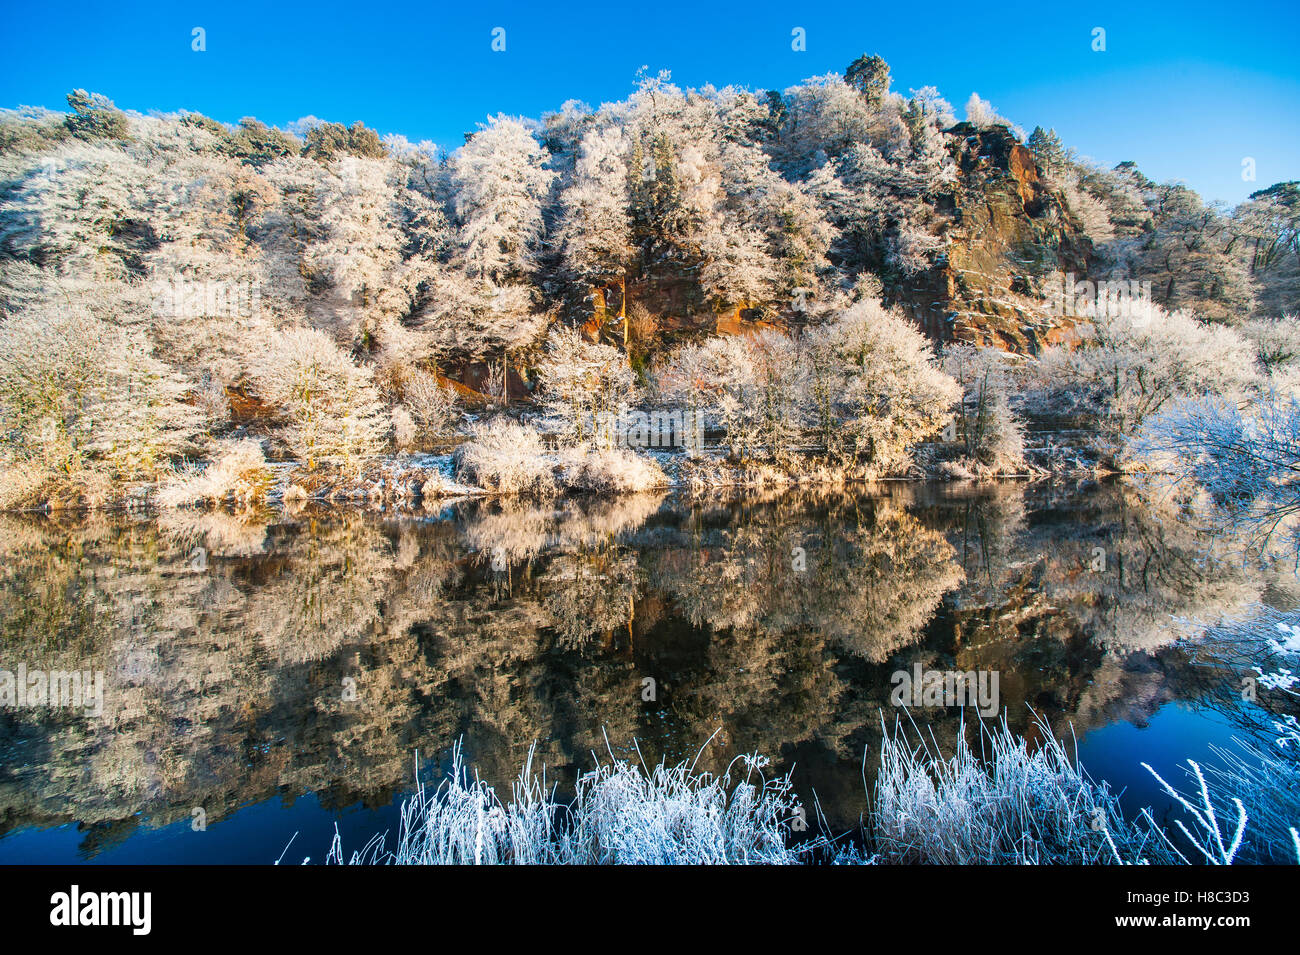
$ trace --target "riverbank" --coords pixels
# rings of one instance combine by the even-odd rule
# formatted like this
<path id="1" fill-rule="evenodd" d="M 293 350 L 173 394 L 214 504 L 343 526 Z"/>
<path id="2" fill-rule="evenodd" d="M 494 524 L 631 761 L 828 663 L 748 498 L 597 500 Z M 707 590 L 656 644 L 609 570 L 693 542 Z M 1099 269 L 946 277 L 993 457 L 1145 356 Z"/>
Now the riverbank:
<path id="1" fill-rule="evenodd" d="M 268 461 L 246 447 L 150 483 L 138 483 L 123 490 L 121 496 L 90 507 L 84 500 L 50 501 L 40 507 L 10 508 L 9 513 L 160 508 L 338 505 L 387 510 L 441 506 L 453 501 L 474 498 L 545 498 L 560 495 L 615 495 L 667 489 L 701 496 L 721 490 L 874 487 L 886 482 L 972 484 L 1057 478 L 1086 481 L 1115 474 L 1074 445 L 1048 443 L 1029 450 L 1025 467 L 1004 473 L 968 468 L 958 463 L 954 448 L 935 442 L 918 447 L 915 463 L 902 474 L 883 474 L 859 462 L 835 460 L 815 453 L 794 451 L 764 459 L 736 460 L 724 446 L 707 447 L 694 454 L 676 448 L 652 449 L 526 446 L 522 455 L 518 434 L 498 437 L 468 468 L 465 463 L 467 445 L 425 452 L 395 454 L 378 459 L 354 476 L 313 469 L 297 461 Z"/>
<path id="2" fill-rule="evenodd" d="M 801 804 L 788 775 L 766 777 L 767 759 L 757 755 L 738 756 L 720 776 L 696 771 L 693 763 L 644 765 L 612 756 L 578 778 L 571 799 L 559 800 L 530 753 L 507 799 L 469 770 L 458 747 L 448 775 L 437 787 L 422 786 L 404 803 L 394 845 L 382 833 L 350 853 L 336 834 L 326 861 L 337 864 L 793 864 L 827 862 L 839 864 L 1053 865 L 1218 864 L 1262 860 L 1243 852 L 1249 820 L 1240 799 L 1212 789 L 1198 765 L 1188 760 L 1197 786 L 1187 796 L 1156 775 L 1163 788 L 1188 810 L 1168 828 L 1157 823 L 1149 810 L 1126 820 L 1109 785 L 1094 780 L 1066 745 L 1040 720 L 1041 741 L 1034 746 L 995 720 L 972 727 L 979 755 L 961 730 L 953 744 L 944 746 L 900 722 L 884 730 L 874 791 L 865 792 L 862 829 L 854 833 L 825 833 L 816 808 Z"/>

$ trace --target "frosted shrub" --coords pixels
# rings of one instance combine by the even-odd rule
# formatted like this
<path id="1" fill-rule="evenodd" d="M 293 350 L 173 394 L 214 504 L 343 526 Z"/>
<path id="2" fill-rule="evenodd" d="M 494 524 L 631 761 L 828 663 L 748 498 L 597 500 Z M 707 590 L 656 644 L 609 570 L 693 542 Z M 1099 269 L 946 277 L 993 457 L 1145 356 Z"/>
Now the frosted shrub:
<path id="1" fill-rule="evenodd" d="M 826 414 L 840 419 L 840 429 L 826 429 L 831 446 L 853 454 L 883 473 L 900 473 L 911 464 L 911 447 L 941 431 L 952 418 L 951 409 L 962 394 L 956 382 L 939 368 L 928 340 L 910 321 L 874 300 L 866 299 L 848 308 L 834 322 L 810 335 L 809 349 L 819 354 L 812 361 L 829 370 L 818 386 L 826 392 L 820 401 Z"/>
<path id="2" fill-rule="evenodd" d="M 279 435 L 310 471 L 324 465 L 355 477 L 367 462 L 382 452 L 389 423 L 368 369 L 359 367 L 323 333 L 312 329 L 295 329 L 276 333 L 258 360 L 253 377 L 263 398 L 282 409 L 287 422 Z"/>
<path id="3" fill-rule="evenodd" d="M 67 498 L 92 505 L 106 502 L 113 486 L 136 480 L 151 480 L 183 446 L 199 423 L 199 411 L 184 402 L 186 384 L 170 367 L 155 358 L 144 336 L 109 324 L 80 309 L 56 309 L 40 315 L 24 311 L 0 324 L 0 418 L 6 422 L 0 440 L 0 506 L 20 506 Z"/>
<path id="4" fill-rule="evenodd" d="M 634 377 L 623 354 L 610 346 L 585 342 L 578 332 L 568 328 L 560 328 L 551 332 L 547 339 L 546 354 L 539 367 L 542 407 L 555 422 L 559 433 L 567 439 L 579 442 L 592 441 L 605 449 L 614 443 L 613 423 L 634 397 Z"/>
<path id="5" fill-rule="evenodd" d="M 1018 418 L 1010 407 L 1006 391 L 998 388 L 990 393 L 976 423 L 977 441 L 974 446 L 974 457 L 993 474 L 1010 474 L 1023 473 L 1025 466 L 1025 440 L 1023 428 Z"/>
<path id="6" fill-rule="evenodd" d="M 220 503 L 230 501 L 240 504 L 250 504 L 263 501 L 272 482 L 272 476 L 260 444 L 255 439 L 216 441 L 211 462 L 202 468 L 187 469 L 163 481 L 157 493 L 157 502 L 164 507 L 182 507 L 205 503 Z"/>
<path id="7" fill-rule="evenodd" d="M 1300 319 L 1295 315 L 1286 315 L 1279 319 L 1257 319 L 1243 323 L 1238 330 L 1255 347 L 1258 359 L 1264 370 L 1271 373 L 1295 365 L 1300 357 Z"/>
<path id="8" fill-rule="evenodd" d="M 1140 313 L 1099 314 L 1083 342 L 1075 349 L 1056 347 L 1044 352 L 1037 371 L 1048 392 L 1056 394 L 1057 409 L 1073 408 L 1095 416 L 1103 432 L 1117 441 L 1138 432 L 1147 420 L 1180 398 L 1212 396 L 1234 398 L 1250 392 L 1259 382 L 1252 345 L 1229 327 L 1205 324 L 1183 311 L 1168 312 L 1153 305 Z"/>
<path id="9" fill-rule="evenodd" d="M 568 488 L 599 493 L 616 493 L 645 491 L 668 485 L 669 481 L 662 469 L 652 459 L 625 448 L 596 448 L 580 447 L 561 451 L 558 456 L 560 482 Z"/>
<path id="10" fill-rule="evenodd" d="M 664 397 L 682 403 L 692 416 L 696 409 L 702 409 L 725 430 L 727 442 L 733 456 L 740 458 L 756 452 L 758 439 L 758 408 L 753 400 L 755 379 L 752 359 L 744 339 L 737 337 L 716 337 L 703 342 L 685 345 L 676 351 L 659 376 L 659 386 Z"/>
<path id="11" fill-rule="evenodd" d="M 405 404 L 411 416 L 420 428 L 431 437 L 443 437 L 451 431 L 458 413 L 458 399 L 453 389 L 440 383 L 436 376 L 420 369 L 411 369 L 405 376 L 402 382 Z"/>
<path id="12" fill-rule="evenodd" d="M 405 407 L 398 405 L 392 410 L 391 417 L 395 446 L 400 450 L 409 450 L 415 442 L 417 435 L 417 430 L 415 422 L 411 414 Z"/>
<path id="13" fill-rule="evenodd" d="M 470 428 L 468 441 L 456 451 L 456 472 L 459 479 L 500 494 L 548 493 L 554 490 L 552 467 L 537 430 L 500 415 L 485 423 L 476 423 Z"/>
<path id="14" fill-rule="evenodd" d="M 951 408 L 961 394 L 955 382 L 937 366 L 928 339 L 908 320 L 873 299 L 864 299 L 840 313 L 833 321 L 809 331 L 799 342 L 771 330 L 748 336 L 721 337 L 679 348 L 656 376 L 662 396 L 686 405 L 688 412 L 702 407 L 725 431 L 734 458 L 773 456 L 809 438 L 833 454 L 861 462 L 880 475 L 904 472 L 911 465 L 911 447 L 941 430 L 951 419 Z"/>

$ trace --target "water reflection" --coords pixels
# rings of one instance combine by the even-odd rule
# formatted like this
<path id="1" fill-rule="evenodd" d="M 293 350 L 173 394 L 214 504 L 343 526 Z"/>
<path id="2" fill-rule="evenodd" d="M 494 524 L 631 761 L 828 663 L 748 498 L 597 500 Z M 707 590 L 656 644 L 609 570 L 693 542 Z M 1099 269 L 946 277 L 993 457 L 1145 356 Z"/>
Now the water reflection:
<path id="1" fill-rule="evenodd" d="M 635 738 L 647 760 L 690 755 L 716 733 L 700 764 L 720 770 L 736 752 L 758 750 L 789 767 L 836 827 L 851 828 L 863 813 L 862 747 L 874 747 L 895 669 L 996 669 L 1012 726 L 1028 732 L 1031 705 L 1059 728 L 1145 722 L 1161 704 L 1231 683 L 1229 668 L 1194 666 L 1181 636 L 1249 606 L 1277 583 L 1237 562 L 1213 561 L 1189 524 L 1146 508 L 1122 487 L 1005 486 L 980 491 L 899 485 L 876 495 L 752 494 L 700 503 L 657 494 L 546 505 L 467 503 L 437 513 L 380 518 L 358 513 L 172 514 L 159 521 L 98 515 L 84 520 L 0 517 L 0 668 L 104 670 L 107 690 L 102 716 L 32 709 L 0 709 L 0 832 L 78 821 L 86 856 L 148 827 L 186 820 L 201 806 L 212 826 L 243 805 L 312 793 L 327 808 L 388 805 L 410 785 L 413 752 L 437 756 L 463 736 L 468 757 L 493 782 L 508 783 L 534 740 L 550 775 L 563 785 L 609 742 L 621 750 Z M 961 716 L 955 709 L 913 714 L 950 740 Z M 254 857 L 275 857 L 278 845 L 255 847 Z"/>

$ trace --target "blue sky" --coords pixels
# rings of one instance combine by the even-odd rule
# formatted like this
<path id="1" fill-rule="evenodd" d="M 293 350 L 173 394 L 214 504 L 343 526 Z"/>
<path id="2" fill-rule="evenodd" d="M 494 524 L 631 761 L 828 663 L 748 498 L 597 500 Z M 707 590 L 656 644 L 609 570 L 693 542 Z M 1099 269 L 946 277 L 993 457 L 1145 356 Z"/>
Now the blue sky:
<path id="1" fill-rule="evenodd" d="M 366 125 L 453 148 L 490 113 L 536 116 L 574 98 L 595 105 L 630 93 L 639 66 L 669 70 L 681 86 L 740 84 L 757 89 L 786 87 L 808 76 L 840 71 L 860 52 L 877 52 L 892 65 L 895 90 L 936 85 L 959 111 L 974 90 L 1024 128 L 1053 125 L 1069 145 L 1107 165 L 1131 158 L 1153 179 L 1183 179 L 1207 197 L 1232 203 L 1275 181 L 1300 178 L 1300 4 L 1293 2 L 1185 3 L 1160 7 L 1135 3 L 1000 5 L 970 3 L 754 3 L 710 7 L 703 3 L 646 2 L 583 4 L 325 2 L 306 5 L 229 3 L 10 4 L 0 36 L 0 105 L 66 108 L 64 93 L 77 86 L 106 94 L 122 107 L 141 111 L 193 109 L 231 123 L 248 114 L 279 126 L 306 115 Z M 206 52 L 191 51 L 191 29 L 206 29 Z M 490 50 L 494 27 L 506 28 L 506 52 Z M 1106 52 L 1091 50 L 1093 27 L 1106 29 Z M 807 50 L 791 50 L 791 30 L 805 29 Z M 1257 181 L 1242 181 L 1244 157 L 1255 159 Z"/>

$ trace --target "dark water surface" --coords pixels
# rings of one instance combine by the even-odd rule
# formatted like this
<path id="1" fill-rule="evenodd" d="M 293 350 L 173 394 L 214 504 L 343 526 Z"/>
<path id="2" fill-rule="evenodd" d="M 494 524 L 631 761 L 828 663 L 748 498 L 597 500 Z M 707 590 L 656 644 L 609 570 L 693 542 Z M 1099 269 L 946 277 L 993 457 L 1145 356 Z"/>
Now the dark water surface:
<path id="1" fill-rule="evenodd" d="M 562 788 L 607 748 L 626 756 L 635 738 L 646 761 L 699 757 L 700 768 L 721 771 L 737 753 L 758 751 L 786 770 L 837 830 L 852 831 L 865 811 L 863 752 L 869 779 L 883 720 L 894 721 L 890 676 L 900 669 L 995 670 L 1009 725 L 1032 736 L 1032 707 L 1061 735 L 1074 731 L 1091 772 L 1124 790 L 1126 810 L 1162 802 L 1138 761 L 1166 769 L 1241 734 L 1240 670 L 1207 647 L 1201 627 L 1263 601 L 1291 605 L 1285 578 L 1205 559 L 1206 544 L 1185 522 L 1151 512 L 1121 486 L 1038 485 L 977 490 L 898 485 L 876 495 L 751 494 L 701 504 L 664 494 L 533 507 L 469 503 L 415 516 L 325 512 L 238 518 L 224 513 L 0 519 L 0 669 L 103 670 L 106 700 L 101 715 L 45 708 L 0 709 L 0 862 L 272 862 L 298 833 L 284 860 L 323 859 L 337 824 L 349 850 L 397 822 L 397 804 L 412 787 L 418 750 L 422 776 L 437 778 L 458 738 L 479 774 L 506 791 L 534 741 L 536 760 Z M 947 746 L 961 729 L 962 711 L 930 707 L 910 714 Z"/>

